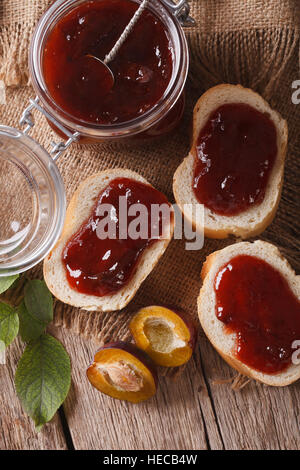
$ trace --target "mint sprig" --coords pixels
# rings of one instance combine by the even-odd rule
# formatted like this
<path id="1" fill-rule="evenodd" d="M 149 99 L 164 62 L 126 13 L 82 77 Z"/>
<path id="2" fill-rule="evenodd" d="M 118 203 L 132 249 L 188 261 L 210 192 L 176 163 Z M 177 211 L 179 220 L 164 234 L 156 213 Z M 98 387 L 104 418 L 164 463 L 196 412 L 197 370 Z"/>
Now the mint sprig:
<path id="1" fill-rule="evenodd" d="M 53 319 L 53 301 L 52 296 L 45 283 L 46 282 L 36 279 L 28 282 L 25 287 L 24 292 L 24 299 L 26 307 L 29 313 L 38 321 L 42 323 L 50 323 Z"/>
<path id="2" fill-rule="evenodd" d="M 62 345 L 56 339 L 49 335 L 43 334 L 36 340 L 29 343 L 26 348 L 22 357 L 19 362 L 15 377 L 16 390 L 19 398 L 25 410 L 33 419 L 38 430 L 47 422 L 52 418 L 67 396 L 71 382 L 70 378 L 71 372 L 70 359 Z"/>
<path id="3" fill-rule="evenodd" d="M 16 280 L 19 276 L 18 274 L 16 275 L 14 275 L 6 277 L 0 277 L 0 294 L 1 294 L 11 287 L 12 285 Z"/>
<path id="4" fill-rule="evenodd" d="M 0 305 L 0 338 L 4 343 L 7 347 L 16 337 L 18 333 L 19 327 L 19 320 L 17 312 L 14 308 L 7 304 L 2 302 Z"/>
<path id="5" fill-rule="evenodd" d="M 39 321 L 33 316 L 29 313 L 27 309 L 24 301 L 23 300 L 19 306 L 18 305 L 17 311 L 19 318 L 20 325 L 19 326 L 19 333 L 22 340 L 27 343 L 38 338 L 42 334 L 44 333 L 46 328 L 47 324 Z"/>
<path id="6" fill-rule="evenodd" d="M 18 364 L 15 379 L 15 383 L 17 394 L 24 408 L 34 421 L 38 431 L 50 420 L 66 398 L 70 387 L 71 379 L 71 368 L 69 356 L 59 341 L 44 332 L 46 328 L 53 318 L 53 301 L 52 296 L 44 281 L 36 280 L 27 281 L 24 291 L 24 299 L 16 308 L 0 301 L 0 344 L 7 346 L 12 342 L 19 332 L 22 340 L 28 344 Z M 18 276 L 12 276 L 8 278 L 0 278 L 0 294 L 11 286 Z"/>

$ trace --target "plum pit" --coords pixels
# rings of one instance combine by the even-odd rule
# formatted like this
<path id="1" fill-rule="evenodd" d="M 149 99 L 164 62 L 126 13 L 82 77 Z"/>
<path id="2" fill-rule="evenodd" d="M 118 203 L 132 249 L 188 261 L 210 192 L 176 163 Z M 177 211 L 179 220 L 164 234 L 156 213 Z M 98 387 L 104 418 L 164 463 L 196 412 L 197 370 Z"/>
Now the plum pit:
<path id="1" fill-rule="evenodd" d="M 94 356 L 94 360 L 87 370 L 87 375 L 88 379 L 93 386 L 103 393 L 117 399 L 124 400 L 134 403 L 138 403 L 151 397 L 156 393 L 157 381 L 157 376 L 155 367 L 151 360 L 146 353 L 138 348 L 134 344 L 119 341 L 114 343 L 109 343 L 98 350 Z"/>
<path id="2" fill-rule="evenodd" d="M 118 390 L 126 392 L 137 392 L 141 390 L 143 386 L 143 379 L 141 375 L 129 364 L 127 364 L 123 361 L 117 361 L 117 362 L 109 364 L 110 367 L 98 366 L 99 370 L 102 374 L 107 382 Z"/>

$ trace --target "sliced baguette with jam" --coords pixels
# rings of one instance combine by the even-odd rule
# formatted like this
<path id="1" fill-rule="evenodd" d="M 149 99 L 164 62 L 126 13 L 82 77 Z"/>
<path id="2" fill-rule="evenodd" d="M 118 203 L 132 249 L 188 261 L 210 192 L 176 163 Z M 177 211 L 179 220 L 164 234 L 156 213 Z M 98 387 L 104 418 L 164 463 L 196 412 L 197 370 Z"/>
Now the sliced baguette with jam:
<path id="1" fill-rule="evenodd" d="M 174 217 L 171 219 L 170 226 L 165 227 L 166 233 L 165 238 L 160 239 L 145 249 L 140 258 L 136 269 L 128 283 L 117 292 L 111 295 L 100 297 L 92 295 L 85 295 L 71 288 L 68 282 L 64 266 L 62 262 L 62 254 L 65 246 L 69 239 L 74 235 L 89 216 L 93 208 L 98 195 L 108 186 L 111 181 L 117 178 L 128 178 L 151 186 L 142 176 L 128 169 L 114 169 L 100 172 L 84 180 L 74 194 L 67 209 L 65 222 L 61 237 L 56 245 L 44 261 L 44 265 L 43 269 L 45 282 L 54 296 L 63 302 L 86 310 L 108 312 L 122 309 L 129 303 L 145 279 L 153 269 L 165 251 L 173 235 L 174 227 Z"/>
<path id="2" fill-rule="evenodd" d="M 277 155 L 268 182 L 264 199 L 259 205 L 255 205 L 237 215 L 227 216 L 217 214 L 208 208 L 204 206 L 204 235 L 210 238 L 222 239 L 232 234 L 243 239 L 255 236 L 264 231 L 274 218 L 280 199 L 283 180 L 284 166 L 287 146 L 288 130 L 286 121 L 281 117 L 279 113 L 271 109 L 268 103 L 258 94 L 250 89 L 245 88 L 239 85 L 222 84 L 214 87 L 205 92 L 198 101 L 194 109 L 192 147 L 189 154 L 175 172 L 173 183 L 173 190 L 176 202 L 186 218 L 192 223 L 195 229 L 202 230 L 203 227 L 197 224 L 192 207 L 199 204 L 193 190 L 193 180 L 195 159 L 197 154 L 196 147 L 198 137 L 202 129 L 206 124 L 211 114 L 222 105 L 238 103 L 246 104 L 267 115 L 275 125 L 277 132 Z"/>
<path id="3" fill-rule="evenodd" d="M 220 269 L 233 258 L 239 255 L 250 255 L 261 259 L 265 261 L 278 271 L 287 281 L 291 290 L 300 301 L 300 275 L 297 276 L 287 261 L 281 254 L 277 247 L 269 243 L 261 241 L 254 242 L 242 242 L 234 244 L 213 253 L 208 256 L 202 268 L 201 276 L 203 280 L 203 284 L 198 299 L 198 316 L 203 329 L 211 343 L 227 363 L 242 374 L 268 385 L 275 386 L 285 386 L 294 382 L 300 378 L 300 365 L 292 364 L 285 370 L 277 374 L 267 374 L 256 370 L 250 367 L 239 360 L 234 353 L 236 338 L 236 334 L 225 332 L 224 323 L 217 318 L 215 309 L 216 305 L 216 297 L 214 287 L 215 278 Z"/>

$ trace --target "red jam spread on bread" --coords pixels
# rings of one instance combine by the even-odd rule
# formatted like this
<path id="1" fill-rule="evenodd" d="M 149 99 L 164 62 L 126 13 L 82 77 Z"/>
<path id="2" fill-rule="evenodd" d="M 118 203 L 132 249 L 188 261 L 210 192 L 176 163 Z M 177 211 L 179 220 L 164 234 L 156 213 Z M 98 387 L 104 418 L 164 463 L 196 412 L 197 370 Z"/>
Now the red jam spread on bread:
<path id="1" fill-rule="evenodd" d="M 151 218 L 151 206 L 155 204 L 160 205 L 167 204 L 170 209 L 169 203 L 164 195 L 149 185 L 127 178 L 116 178 L 110 182 L 106 188 L 101 191 L 97 198 L 91 214 L 67 243 L 63 251 L 62 258 L 69 284 L 72 288 L 81 293 L 100 297 L 116 293 L 129 282 L 136 270 L 139 260 L 145 249 L 157 241 L 153 234 L 157 233 L 158 237 L 163 236 L 166 222 L 161 212 Z M 142 204 L 148 212 L 141 216 L 140 222 L 145 225 L 147 230 L 146 237 L 134 239 L 130 230 L 130 224 L 136 222 L 140 212 L 135 213 L 138 208 L 137 204 Z M 137 226 L 135 233 L 141 232 L 141 227 Z"/>
<path id="2" fill-rule="evenodd" d="M 216 317 L 225 324 L 226 332 L 236 334 L 235 356 L 242 362 L 252 368 L 267 374 L 276 374 L 285 370 L 292 364 L 292 355 L 294 351 L 293 342 L 300 339 L 300 302 L 291 290 L 286 280 L 280 273 L 264 260 L 248 255 L 239 255 L 232 259 L 220 269 L 215 278 L 216 310 Z"/>
<path id="3" fill-rule="evenodd" d="M 199 134 L 196 145 L 196 154 L 193 183 L 194 193 L 199 202 L 206 206 L 218 215 L 227 216 L 234 216 L 262 202 L 265 196 L 266 188 L 277 154 L 277 135 L 275 125 L 268 116 L 246 104 L 235 103 L 233 104 L 224 104 L 213 112 Z"/>
<path id="4" fill-rule="evenodd" d="M 110 86 L 111 77 L 96 59 L 87 56 L 91 55 L 102 60 L 110 51 L 133 16 L 139 5 L 131 0 L 104 0 L 100 1 L 86 1 L 59 20 L 50 33 L 46 40 L 43 59 L 43 68 L 45 83 L 53 99 L 62 110 L 76 119 L 97 125 L 108 125 L 126 122 L 140 116 L 155 106 L 162 97 L 171 79 L 173 68 L 173 46 L 166 28 L 160 19 L 148 9 L 145 10 L 115 58 L 108 64 L 114 75 L 114 86 Z"/>

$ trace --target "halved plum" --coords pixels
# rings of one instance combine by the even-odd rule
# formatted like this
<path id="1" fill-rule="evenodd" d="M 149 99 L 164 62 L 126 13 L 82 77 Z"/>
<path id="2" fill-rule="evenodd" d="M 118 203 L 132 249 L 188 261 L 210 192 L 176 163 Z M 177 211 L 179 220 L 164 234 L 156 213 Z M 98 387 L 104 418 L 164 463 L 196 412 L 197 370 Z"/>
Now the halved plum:
<path id="1" fill-rule="evenodd" d="M 138 403 L 151 397 L 156 393 L 157 385 L 157 375 L 155 366 L 145 352 L 139 349 L 134 344 L 118 341 L 120 342 L 110 343 L 100 348 L 95 354 L 94 361 L 87 370 L 87 376 L 91 384 L 100 391 L 109 396 L 134 403 Z"/>
<path id="2" fill-rule="evenodd" d="M 197 331 L 193 320 L 191 316 L 177 307 L 149 306 L 140 309 L 132 319 L 129 326 L 132 335 L 137 346 L 146 352 L 153 360 L 156 364 L 167 367 L 175 367 L 185 364 L 191 357 L 196 343 Z"/>

